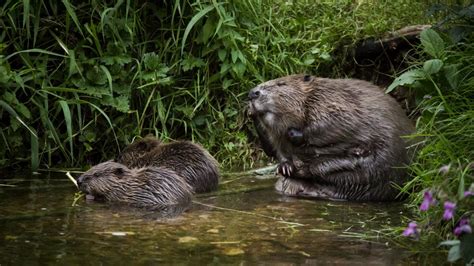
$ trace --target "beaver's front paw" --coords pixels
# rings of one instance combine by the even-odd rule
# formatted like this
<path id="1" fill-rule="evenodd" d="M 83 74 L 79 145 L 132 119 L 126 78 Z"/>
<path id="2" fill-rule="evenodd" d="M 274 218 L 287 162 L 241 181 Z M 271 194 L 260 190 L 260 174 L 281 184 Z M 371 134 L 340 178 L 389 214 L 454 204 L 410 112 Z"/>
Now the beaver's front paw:
<path id="1" fill-rule="evenodd" d="M 279 174 L 285 177 L 290 177 L 294 169 L 294 168 L 293 164 L 287 161 L 279 163 L 279 164 L 277 168 L 277 174 Z"/>

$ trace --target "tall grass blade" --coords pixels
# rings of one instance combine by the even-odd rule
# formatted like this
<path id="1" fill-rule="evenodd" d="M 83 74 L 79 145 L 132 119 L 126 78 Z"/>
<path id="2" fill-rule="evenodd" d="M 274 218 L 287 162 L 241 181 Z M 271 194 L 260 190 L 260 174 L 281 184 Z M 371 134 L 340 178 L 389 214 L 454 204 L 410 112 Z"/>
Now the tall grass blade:
<path id="1" fill-rule="evenodd" d="M 39 163 L 39 154 L 38 149 L 39 151 L 38 142 L 38 137 L 35 129 L 34 129 L 29 126 L 23 121 L 12 107 L 5 102 L 1 100 L 0 101 L 0 106 L 1 106 L 12 116 L 17 120 L 30 132 L 31 156 L 31 167 L 32 171 L 36 171 L 38 169 Z"/>
<path id="2" fill-rule="evenodd" d="M 2 106 L 6 111 L 23 125 L 30 133 L 32 135 L 37 138 L 37 135 L 33 128 L 32 128 L 25 123 L 16 112 L 12 107 L 2 100 L 0 100 L 0 106 Z"/>
<path id="3" fill-rule="evenodd" d="M 30 26 L 30 6 L 31 8 L 30 1 L 28 0 L 23 0 L 23 28 L 26 29 L 27 33 L 27 37 L 29 38 L 31 37 Z"/>
<path id="4" fill-rule="evenodd" d="M 183 54 L 185 45 L 189 34 L 194 26 L 201 18 L 214 9 L 214 6 L 211 5 L 206 7 L 197 13 L 190 21 L 185 30 L 183 37 L 181 48 L 181 54 Z"/>
<path id="5" fill-rule="evenodd" d="M 16 52 L 9 55 L 4 58 L 7 60 L 14 56 L 18 54 L 29 53 L 37 53 L 51 55 L 65 58 L 67 56 L 56 53 L 45 50 L 43 49 L 35 48 L 33 49 L 29 49 Z"/>
<path id="6" fill-rule="evenodd" d="M 68 138 L 71 161 L 74 162 L 73 140 L 73 133 L 72 135 L 73 130 L 72 125 L 72 121 L 71 114 L 69 106 L 67 102 L 63 100 L 60 100 L 59 103 L 61 107 L 63 112 L 66 125 Z"/>
<path id="7" fill-rule="evenodd" d="M 32 129 L 32 130 L 34 134 L 31 134 L 30 136 L 31 150 L 31 168 L 33 172 L 37 171 L 37 170 L 39 167 L 40 160 L 39 155 L 39 146 L 37 134 L 35 129 Z"/>
<path id="8" fill-rule="evenodd" d="M 116 141 L 117 148 L 120 152 L 120 145 L 118 141 L 118 138 L 115 131 L 114 126 L 109 117 L 101 108 L 94 104 L 90 102 L 82 100 L 79 100 L 80 103 L 88 104 L 98 111 L 99 111 L 101 115 L 105 118 L 109 125 L 112 132 L 113 132 L 115 143 Z"/>
<path id="9" fill-rule="evenodd" d="M 84 36 L 83 31 L 82 33 L 82 28 L 81 24 L 80 24 L 77 16 L 74 9 L 75 9 L 73 5 L 67 0 L 62 0 L 63 3 L 66 8 L 67 11 L 69 15 L 72 19 L 76 25 L 77 29 L 78 29 L 82 36 Z"/>
<path id="10" fill-rule="evenodd" d="M 113 94 L 112 77 L 109 71 L 106 66 L 101 65 L 100 67 L 106 76 L 108 81 L 110 91 L 111 95 Z"/>

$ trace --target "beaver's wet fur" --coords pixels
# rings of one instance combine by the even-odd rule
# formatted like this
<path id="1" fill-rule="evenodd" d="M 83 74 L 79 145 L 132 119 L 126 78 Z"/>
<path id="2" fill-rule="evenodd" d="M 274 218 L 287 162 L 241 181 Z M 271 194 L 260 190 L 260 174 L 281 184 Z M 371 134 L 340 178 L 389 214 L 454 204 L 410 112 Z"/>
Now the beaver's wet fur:
<path id="1" fill-rule="evenodd" d="M 384 93 L 382 89 L 366 81 L 350 79 L 334 79 L 320 78 L 308 75 L 291 75 L 262 83 L 249 92 L 249 111 L 265 134 L 276 152 L 276 156 L 279 161 L 278 173 L 284 176 L 277 184 L 277 190 L 285 195 L 356 200 L 369 200 L 378 201 L 395 199 L 398 193 L 394 185 L 401 186 L 409 177 L 404 168 L 410 161 L 407 150 L 408 142 L 401 137 L 415 132 L 413 124 L 395 100 Z"/>
<path id="2" fill-rule="evenodd" d="M 79 177 L 77 181 L 80 190 L 88 195 L 92 196 L 96 199 L 102 199 L 106 201 L 114 203 L 125 204 L 136 207 L 145 207 L 157 209 L 166 209 L 172 206 L 185 206 L 191 203 L 192 195 L 192 188 L 185 180 L 172 170 L 161 167 L 153 167 L 135 168 L 131 169 L 119 163 L 108 161 L 97 165 L 93 167 Z"/>
<path id="3" fill-rule="evenodd" d="M 219 180 L 219 164 L 204 148 L 197 144 L 189 141 L 177 141 L 169 143 L 161 143 L 161 141 L 151 136 L 148 136 L 127 146 L 123 151 L 115 160 L 131 168 L 150 166 L 158 166 L 167 168 L 175 171 L 178 175 L 183 177 L 191 186 L 196 193 L 203 193 L 213 191 L 217 189 Z"/>

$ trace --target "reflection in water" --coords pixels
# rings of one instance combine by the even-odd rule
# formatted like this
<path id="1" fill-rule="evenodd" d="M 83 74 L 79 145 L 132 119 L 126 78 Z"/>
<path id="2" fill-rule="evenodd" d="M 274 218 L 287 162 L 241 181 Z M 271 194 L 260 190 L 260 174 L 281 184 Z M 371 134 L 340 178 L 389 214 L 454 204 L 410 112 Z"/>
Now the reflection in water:
<path id="1" fill-rule="evenodd" d="M 159 212 L 155 210 L 130 208 L 86 201 L 82 198 L 73 207 L 75 188 L 64 175 L 47 177 L 34 175 L 33 179 L 0 179 L 0 241 L 2 245 L 0 252 L 0 264 L 28 264 L 34 262 L 48 263 L 87 264 L 165 263 L 222 264 L 258 263 L 303 264 L 312 265 L 317 264 L 390 265 L 403 263 L 407 254 L 382 242 L 369 242 L 353 237 L 371 230 L 380 230 L 384 225 L 400 225 L 399 217 L 403 209 L 401 203 L 353 203 L 289 198 L 277 194 L 273 188 L 274 179 L 259 180 L 248 176 L 221 186 L 218 193 L 197 196 L 189 209 L 178 206 Z"/>

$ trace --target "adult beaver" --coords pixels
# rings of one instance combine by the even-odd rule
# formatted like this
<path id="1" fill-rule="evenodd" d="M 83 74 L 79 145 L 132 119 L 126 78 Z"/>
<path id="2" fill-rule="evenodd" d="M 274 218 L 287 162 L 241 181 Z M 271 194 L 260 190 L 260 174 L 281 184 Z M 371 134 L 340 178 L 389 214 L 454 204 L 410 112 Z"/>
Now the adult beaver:
<path id="1" fill-rule="evenodd" d="M 80 190 L 90 196 L 92 196 L 96 199 L 103 199 L 110 202 L 120 203 L 138 207 L 149 207 L 159 209 L 169 208 L 171 206 L 190 204 L 192 197 L 192 189 L 188 183 L 174 171 L 161 167 L 153 167 L 137 168 L 131 169 L 121 164 L 114 162 L 108 161 L 100 164 L 93 167 L 79 177 L 77 181 Z"/>
<path id="2" fill-rule="evenodd" d="M 334 79 L 320 78 L 308 75 L 291 75 L 262 83 L 249 91 L 249 111 L 260 130 L 268 139 L 275 151 L 279 164 L 277 172 L 283 175 L 276 185 L 277 190 L 285 195 L 355 200 L 394 200 L 398 192 L 394 185 L 402 185 L 407 179 L 407 174 L 403 167 L 410 162 L 407 150 L 408 143 L 401 136 L 412 134 L 415 128 L 396 101 L 384 93 L 382 89 L 366 81 L 350 79 Z"/>
<path id="3" fill-rule="evenodd" d="M 167 168 L 175 171 L 180 176 L 184 178 L 191 186 L 196 193 L 200 193 L 209 192 L 217 189 L 219 178 L 219 167 L 218 163 L 204 148 L 199 145 L 189 141 L 178 141 L 165 144 L 161 143 L 158 139 L 148 136 L 133 143 L 127 146 L 115 160 L 131 168 L 150 166 L 158 166 Z"/>

